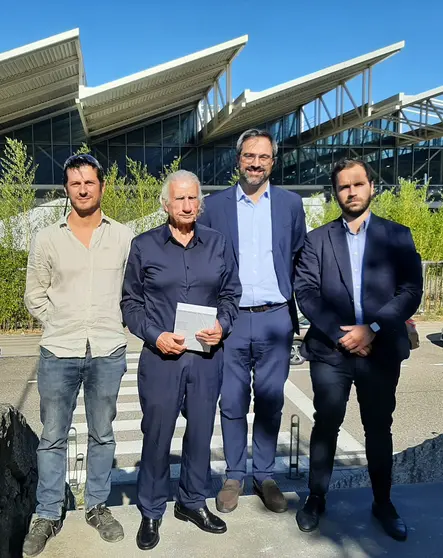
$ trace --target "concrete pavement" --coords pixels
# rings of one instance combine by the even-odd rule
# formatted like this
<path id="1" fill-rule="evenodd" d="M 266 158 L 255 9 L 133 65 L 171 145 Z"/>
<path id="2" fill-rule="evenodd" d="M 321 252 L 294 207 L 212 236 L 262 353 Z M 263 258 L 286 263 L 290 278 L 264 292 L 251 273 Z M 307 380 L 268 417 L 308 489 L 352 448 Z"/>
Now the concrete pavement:
<path id="1" fill-rule="evenodd" d="M 289 512 L 282 514 L 273 514 L 265 509 L 256 496 L 242 496 L 238 509 L 231 514 L 222 516 L 229 526 L 225 535 L 213 535 L 202 532 L 192 524 L 178 521 L 173 517 L 173 503 L 169 503 L 161 529 L 161 541 L 153 551 L 143 553 L 136 547 L 135 538 L 140 522 L 140 514 L 135 506 L 122 506 L 111 509 L 123 525 L 126 535 L 125 540 L 114 545 L 103 542 L 96 533 L 85 523 L 83 511 L 70 512 L 59 535 L 48 543 L 46 550 L 41 554 L 42 558 L 121 558 L 133 558 L 145 555 L 155 558 L 297 558 L 441 558 L 443 554 L 443 484 L 438 484 L 394 486 L 393 500 L 409 528 L 409 539 L 405 542 L 397 542 L 387 537 L 370 513 L 371 493 L 369 489 L 340 490 L 329 493 L 327 514 L 322 518 L 319 531 L 309 534 L 301 534 L 295 522 L 295 513 L 304 500 L 305 494 L 299 498 L 294 494 L 287 494 L 290 504 Z M 208 501 L 209 507 L 214 510 L 214 501 Z"/>

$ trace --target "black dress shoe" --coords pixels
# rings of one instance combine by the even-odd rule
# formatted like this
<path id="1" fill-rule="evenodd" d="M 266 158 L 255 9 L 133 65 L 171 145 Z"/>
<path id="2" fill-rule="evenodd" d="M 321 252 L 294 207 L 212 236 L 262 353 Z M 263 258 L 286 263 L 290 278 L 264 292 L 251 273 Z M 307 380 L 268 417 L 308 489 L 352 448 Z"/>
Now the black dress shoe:
<path id="1" fill-rule="evenodd" d="M 225 533 L 227 531 L 227 527 L 224 521 L 209 511 L 206 505 L 198 510 L 192 510 L 176 502 L 174 509 L 174 514 L 177 519 L 184 521 L 189 521 L 193 523 L 202 530 L 206 532 L 217 534 Z"/>
<path id="2" fill-rule="evenodd" d="M 299 529 L 303 532 L 310 532 L 315 530 L 319 526 L 320 515 L 324 513 L 325 509 L 325 498 L 321 496 L 310 495 L 307 499 L 302 509 L 297 512 L 296 519 Z"/>
<path id="3" fill-rule="evenodd" d="M 149 550 L 154 548 L 158 543 L 160 539 L 159 532 L 159 528 L 161 524 L 162 520 L 160 519 L 154 519 L 143 517 L 141 523 L 140 527 L 137 534 L 136 541 L 138 548 L 142 550 Z"/>
<path id="4" fill-rule="evenodd" d="M 391 502 L 384 504 L 378 504 L 374 502 L 372 506 L 372 512 L 388 535 L 398 541 L 405 541 L 407 538 L 407 528 L 405 524 L 398 514 L 394 506 Z"/>
<path id="5" fill-rule="evenodd" d="M 288 507 L 287 501 L 274 480 L 270 479 L 265 480 L 260 485 L 254 478 L 253 483 L 253 489 L 255 494 L 258 495 L 266 507 L 271 511 L 275 513 L 282 513 L 287 511 Z"/>

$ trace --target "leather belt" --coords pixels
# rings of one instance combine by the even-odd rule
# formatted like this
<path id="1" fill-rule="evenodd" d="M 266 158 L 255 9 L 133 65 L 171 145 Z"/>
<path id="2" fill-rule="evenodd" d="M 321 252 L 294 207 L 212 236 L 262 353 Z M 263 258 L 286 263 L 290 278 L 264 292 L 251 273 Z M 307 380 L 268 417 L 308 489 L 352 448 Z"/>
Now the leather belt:
<path id="1" fill-rule="evenodd" d="M 269 304 L 257 306 L 247 307 L 240 307 L 239 309 L 243 311 L 247 311 L 253 313 L 260 312 L 264 312 L 271 309 L 285 306 L 288 304 L 286 303 L 278 303 L 276 304 Z"/>

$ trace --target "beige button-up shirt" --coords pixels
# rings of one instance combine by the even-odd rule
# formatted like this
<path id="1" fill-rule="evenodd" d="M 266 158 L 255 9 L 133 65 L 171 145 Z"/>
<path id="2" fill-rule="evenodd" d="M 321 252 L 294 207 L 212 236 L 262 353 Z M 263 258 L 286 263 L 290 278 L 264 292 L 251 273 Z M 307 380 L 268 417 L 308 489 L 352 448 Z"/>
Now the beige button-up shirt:
<path id="1" fill-rule="evenodd" d="M 58 357 L 85 357 L 87 341 L 89 341 L 92 357 L 106 357 L 127 343 L 123 327 L 120 306 L 121 293 L 124 273 L 133 235 L 128 227 L 102 215 L 101 223 L 93 232 L 89 249 L 78 240 L 69 227 L 66 217 L 38 232 L 32 245 L 28 259 L 25 304 L 31 314 L 42 323 L 44 329 L 40 344 Z"/>

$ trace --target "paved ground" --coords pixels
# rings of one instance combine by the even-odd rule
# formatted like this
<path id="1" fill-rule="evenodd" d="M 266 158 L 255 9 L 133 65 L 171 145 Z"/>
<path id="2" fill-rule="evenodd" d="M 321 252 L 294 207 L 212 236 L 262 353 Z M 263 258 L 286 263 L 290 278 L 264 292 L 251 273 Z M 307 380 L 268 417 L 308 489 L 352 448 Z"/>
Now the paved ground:
<path id="1" fill-rule="evenodd" d="M 443 431 L 443 347 L 437 340 L 443 323 L 424 322 L 419 324 L 421 347 L 413 352 L 411 358 L 404 364 L 397 394 L 398 403 L 393 426 L 395 452 L 416 444 Z M 137 362 L 141 343 L 131 336 L 128 351 L 128 371 L 124 378 L 118 401 L 118 416 L 114 424 L 117 443 L 115 468 L 113 472 L 114 487 L 113 502 L 135 502 L 134 486 L 128 486 L 122 491 L 119 486 L 135 483 L 141 447 L 140 418 L 136 381 Z M 12 403 L 23 412 L 30 425 L 39 433 L 41 429 L 39 418 L 36 373 L 38 336 L 0 336 L 0 344 L 4 357 L 0 358 L 0 369 L 1 401 Z M 302 472 L 308 468 L 309 438 L 312 422 L 312 394 L 308 363 L 291 369 L 285 392 L 285 404 L 279 442 L 276 468 L 282 488 L 288 490 L 303 490 L 306 486 L 306 476 L 292 483 L 286 478 L 289 463 L 290 427 L 291 416 L 296 413 L 300 418 L 300 464 Z M 347 415 L 340 435 L 336 463 L 337 477 L 343 468 L 364 464 L 364 437 L 360 421 L 356 397 L 353 391 L 349 404 Z M 214 475 L 214 495 L 221 482 L 219 476 L 224 470 L 220 418 L 217 414 L 212 447 L 211 463 Z M 72 454 L 86 453 L 87 431 L 83 399 L 80 393 L 73 426 L 77 429 L 77 448 L 71 443 Z M 183 418 L 179 417 L 171 449 L 172 491 L 179 472 L 179 466 L 182 438 L 185 424 Z M 6 357 L 15 353 L 28 356 Z M 250 422 L 254 419 L 251 406 Z"/>
<path id="2" fill-rule="evenodd" d="M 409 529 L 409 539 L 405 542 L 396 542 L 385 535 L 378 524 L 370 515 L 371 493 L 370 489 L 359 489 L 335 491 L 329 495 L 327 512 L 322 519 L 319 531 L 309 534 L 301 534 L 295 523 L 295 512 L 305 498 L 303 493 L 299 501 L 295 495 L 289 495 L 290 509 L 286 514 L 272 514 L 263 507 L 256 496 L 245 496 L 241 498 L 239 508 L 231 514 L 223 517 L 228 525 L 227 534 L 213 535 L 202 532 L 191 524 L 178 521 L 173 516 L 173 504 L 169 503 L 160 532 L 161 540 L 158 546 L 147 554 L 155 558 L 246 558 L 376 558 L 380 557 L 399 558 L 442 558 L 443 532 L 441 528 L 443 520 L 443 484 L 396 486 L 393 491 L 393 498 Z M 80 556 L 100 558 L 131 558 L 146 555 L 136 547 L 135 538 L 140 522 L 140 515 L 135 506 L 123 506 L 112 510 L 124 526 L 126 537 L 122 542 L 112 545 L 104 542 L 85 522 L 81 511 L 69 513 L 61 533 L 49 542 L 41 558 L 76 558 Z"/>

